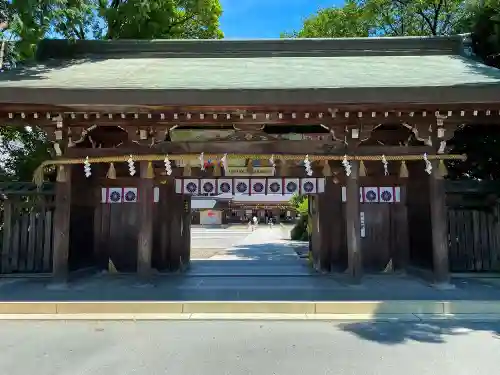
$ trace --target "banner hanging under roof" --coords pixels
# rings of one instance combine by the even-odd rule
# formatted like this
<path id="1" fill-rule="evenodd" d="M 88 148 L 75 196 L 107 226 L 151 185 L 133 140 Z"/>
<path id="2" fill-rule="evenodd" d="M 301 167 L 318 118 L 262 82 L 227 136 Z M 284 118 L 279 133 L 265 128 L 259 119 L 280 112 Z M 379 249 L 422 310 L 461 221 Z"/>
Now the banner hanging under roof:
<path id="1" fill-rule="evenodd" d="M 176 193 L 194 195 L 260 195 L 282 195 L 305 194 L 315 194 L 324 192 L 325 178 L 307 177 L 309 178 L 240 178 L 198 179 L 194 178 L 180 179 L 176 179 Z"/>

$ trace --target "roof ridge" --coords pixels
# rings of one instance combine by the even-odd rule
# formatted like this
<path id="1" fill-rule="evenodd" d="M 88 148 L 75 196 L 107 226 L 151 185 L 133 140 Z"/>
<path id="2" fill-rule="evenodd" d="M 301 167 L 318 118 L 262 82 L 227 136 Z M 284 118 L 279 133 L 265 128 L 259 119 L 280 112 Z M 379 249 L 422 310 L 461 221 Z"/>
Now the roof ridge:
<path id="1" fill-rule="evenodd" d="M 300 56 L 332 56 L 375 55 L 440 54 L 461 54 L 466 36 L 462 35 L 452 35 L 454 36 L 392 37 L 347 38 L 289 39 L 216 39 L 204 40 L 200 39 L 130 40 L 81 40 L 75 41 L 56 39 L 49 39 L 41 41 L 38 47 L 37 54 L 37 60 L 58 59 L 71 59 L 81 57 L 121 58 L 126 57 L 223 57 L 229 55 L 233 57 Z"/>

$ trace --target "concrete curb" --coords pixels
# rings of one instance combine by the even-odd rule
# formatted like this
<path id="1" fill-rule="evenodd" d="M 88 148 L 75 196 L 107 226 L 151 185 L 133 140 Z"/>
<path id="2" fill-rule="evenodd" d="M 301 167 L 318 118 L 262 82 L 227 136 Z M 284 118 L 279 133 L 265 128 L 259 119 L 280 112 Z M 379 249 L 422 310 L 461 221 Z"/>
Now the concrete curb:
<path id="1" fill-rule="evenodd" d="M 393 319 L 415 321 L 442 319 L 487 319 L 500 320 L 500 301 L 348 301 L 326 302 L 219 302 L 167 302 L 163 301 L 105 302 L 53 302 L 0 302 L 0 319 L 24 320 L 28 319 L 37 320 L 99 320 L 103 319 L 122 320 L 206 320 L 210 319 L 221 320 L 249 320 L 253 319 L 266 320 L 381 320 Z"/>

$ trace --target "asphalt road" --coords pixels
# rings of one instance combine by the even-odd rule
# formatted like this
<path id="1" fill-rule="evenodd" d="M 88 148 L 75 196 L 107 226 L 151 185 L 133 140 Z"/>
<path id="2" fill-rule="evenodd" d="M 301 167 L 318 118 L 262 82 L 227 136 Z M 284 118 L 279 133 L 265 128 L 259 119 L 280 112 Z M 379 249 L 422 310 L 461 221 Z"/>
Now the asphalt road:
<path id="1" fill-rule="evenodd" d="M 365 375 L 383 374 L 388 375 L 454 375 L 499 374 L 498 355 L 500 351 L 500 323 L 437 322 L 433 323 L 374 323 L 286 322 L 237 322 L 225 321 L 173 322 L 0 322 L 0 374 L 17 375 L 35 374 L 40 375 L 134 375 L 178 374 L 201 375 L 302 375 L 306 374 Z"/>

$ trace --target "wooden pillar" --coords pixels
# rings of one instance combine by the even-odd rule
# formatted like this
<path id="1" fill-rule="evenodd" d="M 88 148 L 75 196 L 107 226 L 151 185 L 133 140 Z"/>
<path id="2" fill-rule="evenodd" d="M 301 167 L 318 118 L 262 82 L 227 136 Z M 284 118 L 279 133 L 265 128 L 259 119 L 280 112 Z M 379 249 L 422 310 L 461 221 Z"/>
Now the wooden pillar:
<path id="1" fill-rule="evenodd" d="M 316 270 L 321 271 L 321 253 L 322 249 L 320 221 L 320 216 L 318 206 L 318 195 L 309 195 L 309 211 L 311 227 L 310 229 L 311 245 L 313 265 Z"/>
<path id="2" fill-rule="evenodd" d="M 171 195 L 171 201 L 169 204 L 169 211 L 171 216 L 170 227 L 170 244 L 169 265 L 169 270 L 174 271 L 179 270 L 181 262 L 182 234 L 182 214 L 183 216 L 182 209 L 183 209 L 182 205 L 182 195 L 175 193 Z"/>
<path id="3" fill-rule="evenodd" d="M 430 194 L 429 194 L 431 218 L 433 257 L 433 263 L 434 279 L 436 283 L 441 284 L 448 283 L 450 276 L 449 271 L 448 248 L 447 215 L 444 180 L 439 170 L 439 161 L 432 161 L 432 171 L 429 177 L 430 184 L 429 188 Z"/>
<path id="4" fill-rule="evenodd" d="M 312 229 L 313 225 L 312 210 L 312 197 L 311 195 L 307 195 L 308 203 L 308 219 L 307 228 L 308 234 L 309 250 L 309 254 L 313 256 L 313 242 Z"/>
<path id="5" fill-rule="evenodd" d="M 175 180 L 167 180 L 167 183 L 159 186 L 159 201 L 157 204 L 159 205 L 158 220 L 160 220 L 159 226 L 160 234 L 160 252 L 159 257 L 160 269 L 165 269 L 169 267 L 170 239 L 171 215 L 169 214 L 171 198 L 172 194 L 175 194 Z"/>
<path id="6" fill-rule="evenodd" d="M 57 181 L 55 187 L 55 207 L 53 227 L 53 277 L 55 281 L 62 282 L 67 281 L 68 271 L 69 248 L 70 224 L 71 202 L 71 164 L 64 166 L 64 181 Z"/>
<path id="7" fill-rule="evenodd" d="M 154 181 L 152 176 L 148 175 L 148 161 L 140 162 L 140 177 L 138 187 L 138 194 L 139 224 L 137 258 L 137 271 L 140 277 L 148 278 L 151 274 L 152 247 L 153 245 L 153 207 Z"/>
<path id="8" fill-rule="evenodd" d="M 181 266 L 183 270 L 189 267 L 190 260 L 191 240 L 191 195 L 184 195 L 183 204 L 183 214 L 182 218 L 183 222 L 182 229 L 182 238 L 183 238 L 181 254 Z"/>
<path id="9" fill-rule="evenodd" d="M 330 272 L 332 269 L 332 264 L 334 260 L 334 253 L 338 252 L 338 247 L 334 247 L 334 241 L 340 239 L 341 234 L 341 225 L 335 221 L 342 217 L 341 191 L 340 186 L 334 184 L 333 180 L 330 176 L 325 179 L 325 191 L 318 195 L 318 213 L 319 217 L 318 221 L 318 225 L 320 233 L 321 242 L 320 261 L 321 269 Z"/>
<path id="10" fill-rule="evenodd" d="M 361 240 L 360 225 L 360 203 L 359 182 L 358 178 L 359 174 L 359 161 L 351 161 L 351 175 L 347 177 L 346 190 L 346 229 L 348 258 L 348 272 L 352 279 L 357 282 L 361 280 L 362 274 Z"/>
<path id="11" fill-rule="evenodd" d="M 2 253 L 0 262 L 1 266 L 1 272 L 5 274 L 10 272 L 10 264 L 11 242 L 12 244 L 11 238 L 12 230 L 11 232 L 12 224 L 12 200 L 9 196 L 3 203 L 4 214 L 3 231 L 3 236 Z"/>

